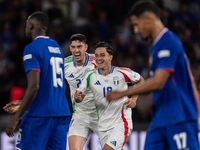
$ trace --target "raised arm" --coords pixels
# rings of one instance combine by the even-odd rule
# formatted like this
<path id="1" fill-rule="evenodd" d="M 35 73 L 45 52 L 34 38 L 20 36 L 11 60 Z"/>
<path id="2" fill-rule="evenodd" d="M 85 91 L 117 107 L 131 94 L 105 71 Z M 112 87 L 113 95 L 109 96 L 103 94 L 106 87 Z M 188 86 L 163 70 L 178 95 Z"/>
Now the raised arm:
<path id="1" fill-rule="evenodd" d="M 113 91 L 108 93 L 107 96 L 107 100 L 110 101 L 118 99 L 124 96 L 132 95 L 143 94 L 145 93 L 154 91 L 162 89 L 170 75 L 170 72 L 168 70 L 162 69 L 160 69 L 156 71 L 154 77 L 152 78 L 147 79 L 146 81 L 142 83 L 129 88 L 125 91 L 119 92 Z"/>
<path id="2" fill-rule="evenodd" d="M 24 96 L 22 100 L 22 102 L 18 110 L 11 121 L 7 126 L 6 131 L 7 135 L 10 137 L 14 136 L 14 133 L 13 133 L 18 123 L 20 118 L 28 108 L 34 99 L 39 89 L 39 87 L 40 73 L 37 71 L 29 71 L 28 74 L 28 86 L 25 92 Z"/>

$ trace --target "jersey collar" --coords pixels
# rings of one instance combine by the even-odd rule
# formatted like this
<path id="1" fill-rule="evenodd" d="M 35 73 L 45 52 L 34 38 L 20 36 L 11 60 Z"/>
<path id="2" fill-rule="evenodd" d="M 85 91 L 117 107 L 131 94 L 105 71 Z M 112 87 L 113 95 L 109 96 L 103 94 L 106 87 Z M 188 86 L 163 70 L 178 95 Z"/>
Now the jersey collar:
<path id="1" fill-rule="evenodd" d="M 50 39 L 49 36 L 38 36 L 34 39 L 42 38 L 46 39 Z"/>
<path id="2" fill-rule="evenodd" d="M 154 41 L 153 40 L 152 46 L 155 46 L 157 43 L 161 38 L 168 30 L 168 28 L 164 28 L 158 35 Z"/>
<path id="3" fill-rule="evenodd" d="M 109 74 L 113 73 L 114 68 L 115 67 L 111 66 L 111 70 L 110 70 Z M 98 72 L 101 76 L 102 74 L 100 72 L 99 68 L 98 70 Z"/>
<path id="4" fill-rule="evenodd" d="M 89 58 L 89 56 L 86 52 L 85 54 L 86 57 L 85 62 L 83 66 L 83 67 L 87 66 Z M 73 63 L 74 67 L 76 67 L 74 57 L 73 59 Z"/>

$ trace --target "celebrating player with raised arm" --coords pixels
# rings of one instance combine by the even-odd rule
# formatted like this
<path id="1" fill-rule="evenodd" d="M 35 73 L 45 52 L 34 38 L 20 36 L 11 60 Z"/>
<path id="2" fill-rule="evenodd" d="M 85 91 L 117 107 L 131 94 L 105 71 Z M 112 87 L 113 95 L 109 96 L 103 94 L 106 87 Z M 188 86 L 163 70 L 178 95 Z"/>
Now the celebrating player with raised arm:
<path id="1" fill-rule="evenodd" d="M 114 91 L 107 94 L 107 99 L 110 101 L 132 94 L 140 94 L 148 92 L 153 92 L 153 108 L 152 121 L 149 130 L 148 129 L 144 150 L 152 150 L 156 149 L 163 150 L 190 150 L 197 150 L 199 149 L 197 120 L 200 114 L 198 96 L 193 77 L 192 76 L 183 46 L 177 36 L 166 28 L 164 26 L 159 17 L 159 9 L 153 1 L 145 1 L 139 1 L 136 3 L 131 11 L 131 21 L 134 27 L 134 31 L 140 33 L 143 38 L 151 37 L 154 41 L 152 44 L 150 57 L 151 69 L 151 73 L 152 77 L 142 84 L 121 92 Z"/>
<path id="2" fill-rule="evenodd" d="M 97 113 L 92 92 L 88 92 L 84 99 L 83 104 L 79 104 L 74 102 L 74 100 L 73 96 L 76 90 L 80 86 L 82 79 L 86 72 L 95 68 L 96 68 L 95 59 L 94 54 L 90 54 L 86 53 L 87 48 L 88 50 L 88 46 L 86 43 L 86 38 L 84 35 L 80 34 L 75 34 L 71 36 L 70 41 L 70 50 L 72 54 L 71 56 L 65 58 L 65 78 L 69 84 L 70 88 L 72 104 L 73 108 L 73 114 L 70 125 L 68 135 L 69 145 L 69 149 L 72 150 L 82 150 L 85 143 L 91 131 L 95 132 L 98 136 L 98 120 Z"/>
<path id="3" fill-rule="evenodd" d="M 36 12 L 28 17 L 26 24 L 26 37 L 32 40 L 32 42 L 26 46 L 23 55 L 24 66 L 27 76 L 28 82 L 28 86 L 26 90 L 20 106 L 18 110 L 14 116 L 11 122 L 7 125 L 6 132 L 9 137 L 12 137 L 17 124 L 18 124 L 20 118 L 23 114 L 23 117 L 20 126 L 16 147 L 17 150 L 59 150 L 66 150 L 66 143 L 67 139 L 66 136 L 68 129 L 71 115 L 70 111 L 65 95 L 64 68 L 64 57 L 61 49 L 59 45 L 53 40 L 46 36 L 46 32 L 48 24 L 49 19 L 47 15 L 41 12 Z"/>
<path id="4" fill-rule="evenodd" d="M 128 87 L 127 83 L 141 83 L 144 79 L 137 73 L 128 68 L 112 67 L 111 62 L 113 55 L 113 49 L 108 43 L 104 42 L 99 42 L 95 47 L 95 60 L 98 68 L 87 72 L 83 79 L 82 83 L 75 93 L 74 96 L 75 101 L 78 102 L 84 101 L 84 96 L 91 90 L 93 94 L 95 99 L 95 104 L 97 108 L 99 118 L 99 122 L 98 126 L 100 139 L 103 150 L 121 150 L 125 143 L 132 130 L 132 112 L 130 107 L 135 107 L 136 103 L 137 97 L 131 97 L 130 99 L 126 96 L 116 101 L 109 103 L 106 98 L 107 92 L 114 90 L 119 90 L 119 91 L 127 89 Z"/>

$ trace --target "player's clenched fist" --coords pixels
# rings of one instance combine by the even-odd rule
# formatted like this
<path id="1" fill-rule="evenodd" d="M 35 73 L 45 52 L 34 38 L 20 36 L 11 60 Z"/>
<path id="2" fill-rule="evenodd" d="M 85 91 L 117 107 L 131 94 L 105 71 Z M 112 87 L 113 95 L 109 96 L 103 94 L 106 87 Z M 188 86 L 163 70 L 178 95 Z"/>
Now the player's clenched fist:
<path id="1" fill-rule="evenodd" d="M 84 96 L 82 93 L 82 91 L 76 90 L 75 95 L 74 93 L 74 98 L 75 102 L 79 103 L 83 100 Z"/>

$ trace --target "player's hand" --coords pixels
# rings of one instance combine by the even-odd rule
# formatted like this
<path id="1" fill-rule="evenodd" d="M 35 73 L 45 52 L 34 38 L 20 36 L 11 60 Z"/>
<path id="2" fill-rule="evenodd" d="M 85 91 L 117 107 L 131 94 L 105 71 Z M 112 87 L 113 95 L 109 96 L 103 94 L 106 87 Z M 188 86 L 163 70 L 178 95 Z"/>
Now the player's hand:
<path id="1" fill-rule="evenodd" d="M 7 125 L 6 129 L 6 133 L 9 137 L 13 137 L 14 135 L 14 131 L 19 121 L 19 119 L 17 119 L 13 118 L 11 122 Z"/>
<path id="2" fill-rule="evenodd" d="M 13 113 L 17 111 L 19 108 L 21 104 L 21 100 L 16 100 L 18 101 L 14 101 L 10 103 L 6 104 L 7 105 L 3 107 L 4 110 L 9 113 Z"/>
<path id="3" fill-rule="evenodd" d="M 132 97 L 126 100 L 125 103 L 126 107 L 129 108 L 134 108 L 136 105 L 136 101 L 138 96 L 134 97 Z"/>
<path id="4" fill-rule="evenodd" d="M 82 91 L 79 91 L 77 89 L 74 95 L 74 98 L 75 102 L 80 103 L 81 102 L 83 98 L 82 97 Z"/>
<path id="5" fill-rule="evenodd" d="M 106 96 L 107 100 L 110 102 L 114 100 L 121 99 L 119 98 L 123 97 L 122 93 L 118 91 L 110 91 L 112 92 L 108 92 Z"/>

